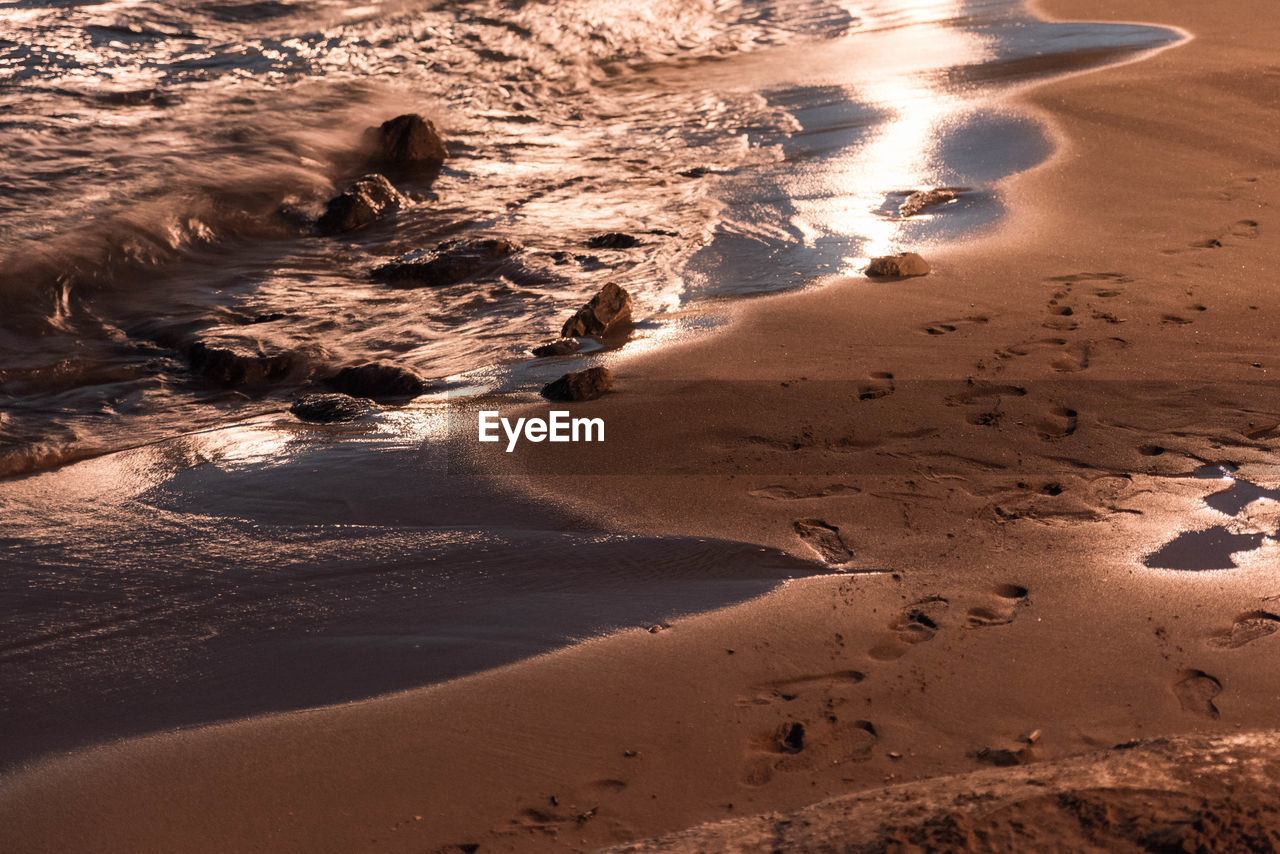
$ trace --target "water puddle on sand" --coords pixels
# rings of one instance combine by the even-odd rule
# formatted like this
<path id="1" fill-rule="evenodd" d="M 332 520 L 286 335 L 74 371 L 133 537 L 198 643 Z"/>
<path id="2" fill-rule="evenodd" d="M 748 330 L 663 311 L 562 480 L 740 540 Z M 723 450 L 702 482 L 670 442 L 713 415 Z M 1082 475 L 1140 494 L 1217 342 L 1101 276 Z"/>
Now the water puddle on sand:
<path id="1" fill-rule="evenodd" d="M 661 626 L 673 618 L 751 600 L 789 579 L 826 573 L 826 566 L 753 545 L 697 538 L 636 536 L 593 530 L 551 509 L 516 501 L 478 485 L 444 442 L 405 443 L 407 413 L 396 423 L 334 431 L 262 423 L 199 434 L 70 466 L 48 475 L 0 484 L 6 524 L 0 543 L 0 600 L 9 602 L 0 637 L 0 768 L 55 750 L 177 727 L 354 700 L 451 679 L 530 657 L 621 628 Z"/>
<path id="2" fill-rule="evenodd" d="M 1230 486 L 1206 497 L 1204 504 L 1233 519 L 1230 523 L 1211 526 L 1201 530 L 1183 532 L 1143 560 L 1148 568 L 1200 571 L 1237 568 L 1234 555 L 1255 550 L 1275 540 L 1280 532 L 1280 513 L 1254 502 L 1280 502 L 1280 489 L 1267 489 L 1235 475 L 1236 467 L 1228 463 L 1202 466 L 1194 472 L 1194 477 L 1202 479 L 1219 479 Z"/>

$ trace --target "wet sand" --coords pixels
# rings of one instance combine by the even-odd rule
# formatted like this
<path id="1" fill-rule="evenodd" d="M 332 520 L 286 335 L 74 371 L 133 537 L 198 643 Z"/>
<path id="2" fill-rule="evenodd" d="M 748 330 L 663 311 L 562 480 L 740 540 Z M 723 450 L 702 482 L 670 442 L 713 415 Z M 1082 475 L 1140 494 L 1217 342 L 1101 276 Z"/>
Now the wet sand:
<path id="1" fill-rule="evenodd" d="M 1055 0 L 1042 6 L 1052 16 L 1145 21 L 1185 28 L 1195 39 L 1139 62 L 1046 84 L 1018 97 L 1058 132 L 1056 156 L 1002 187 L 1011 216 L 992 236 L 928 253 L 934 274 L 898 283 L 851 278 L 742 305 L 723 334 L 611 362 L 618 390 L 588 407 L 612 428 L 605 447 L 527 446 L 514 462 L 495 452 L 492 475 L 504 487 L 522 485 L 616 529 L 749 541 L 842 565 L 847 574 L 791 581 L 767 596 L 650 631 L 630 630 L 476 676 L 376 700 L 139 739 L 45 761 L 0 783 L 0 847 L 16 851 L 525 851 L 590 849 L 902 782 L 1019 763 L 1051 769 L 1065 757 L 1140 740 L 1274 728 L 1280 676 L 1271 665 L 1280 610 L 1273 578 L 1275 503 L 1266 497 L 1240 508 L 1212 497 L 1232 484 L 1194 475 L 1202 466 L 1229 463 L 1254 485 L 1275 488 L 1271 449 L 1280 430 L 1280 399 L 1269 379 L 1280 364 L 1274 279 L 1280 170 L 1273 16 L 1261 1 L 1206 12 L 1202 4 Z M 1245 538 L 1230 570 L 1149 569 L 1145 561 L 1184 532 L 1220 525 Z M 1102 767 L 1065 784 L 1117 804 L 1129 782 Z M 1143 787 L 1177 794 L 1153 777 Z"/>

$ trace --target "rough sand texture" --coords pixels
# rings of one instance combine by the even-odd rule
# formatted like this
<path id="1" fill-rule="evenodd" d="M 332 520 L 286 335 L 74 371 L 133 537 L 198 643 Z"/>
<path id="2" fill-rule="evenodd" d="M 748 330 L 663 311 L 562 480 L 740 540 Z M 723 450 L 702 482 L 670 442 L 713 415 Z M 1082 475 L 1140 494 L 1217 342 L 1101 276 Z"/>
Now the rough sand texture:
<path id="1" fill-rule="evenodd" d="M 488 674 L 375 701 L 140 740 L 44 763 L 0 787 L 0 849 L 19 852 L 281 852 L 577 850 L 654 836 L 714 820 L 801 807 L 836 795 L 1012 762 L 1051 760 L 1139 738 L 1273 728 L 1280 689 L 1272 631 L 1280 585 L 1270 574 L 1277 548 L 1256 538 L 1229 572 L 1148 571 L 1141 561 L 1182 531 L 1222 524 L 1247 534 L 1275 516 L 1257 502 L 1229 519 L 1202 501 L 1225 484 L 1186 476 L 1203 463 L 1236 462 L 1254 481 L 1271 487 L 1280 394 L 1266 384 L 1280 365 L 1277 200 L 1280 196 L 1280 69 L 1274 57 L 1280 26 L 1271 3 L 1249 0 L 1210 10 L 1191 2 L 1056 0 L 1045 7 L 1054 15 L 1179 25 L 1197 38 L 1142 62 L 1051 83 L 1024 96 L 1062 135 L 1056 158 L 1004 187 L 1011 216 L 996 236 L 926 253 L 935 271 L 926 278 L 880 283 L 858 278 L 743 306 L 729 332 L 612 364 L 618 391 L 588 405 L 611 426 L 605 447 L 525 446 L 510 481 L 555 494 L 615 526 L 748 540 L 819 556 L 850 570 L 886 570 L 796 582 L 761 600 L 681 622 L 656 634 L 633 630 Z M 980 785 L 1009 786 L 1000 770 Z M 589 470 L 622 471 L 618 477 L 582 477 Z"/>
<path id="2" fill-rule="evenodd" d="M 835 798 L 797 811 L 715 823 L 665 837 L 610 849 L 611 854 L 663 851 L 678 854 L 713 851 L 728 854 L 769 854 L 779 851 L 921 854 L 940 851 L 1019 852 L 1074 851 L 1142 852 L 1161 851 L 1230 851 L 1269 852 L 1280 850 L 1280 828 L 1274 820 L 1280 797 L 1271 785 L 1280 755 L 1273 733 L 1209 738 L 1160 739 L 1030 767 L 947 776 Z"/>

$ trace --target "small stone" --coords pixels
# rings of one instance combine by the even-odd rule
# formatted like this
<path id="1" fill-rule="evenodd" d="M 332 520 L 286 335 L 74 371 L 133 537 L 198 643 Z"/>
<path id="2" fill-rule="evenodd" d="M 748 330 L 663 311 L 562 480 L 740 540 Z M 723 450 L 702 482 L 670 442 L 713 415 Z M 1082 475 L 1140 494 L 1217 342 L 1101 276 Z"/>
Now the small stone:
<path id="1" fill-rule="evenodd" d="M 580 350 L 582 345 L 578 339 L 566 337 L 547 342 L 532 349 L 532 354 L 537 357 L 544 357 L 570 355 Z"/>
<path id="2" fill-rule="evenodd" d="M 592 237 L 587 242 L 588 248 L 601 249 L 623 249 L 632 248 L 640 245 L 641 241 L 632 235 L 619 232 L 609 232 Z"/>
<path id="3" fill-rule="evenodd" d="M 428 384 L 414 372 L 398 366 L 375 362 L 355 367 L 344 368 L 326 380 L 327 384 L 337 390 L 353 397 L 366 397 L 376 400 L 409 398 L 420 394 L 428 389 Z"/>
<path id="4" fill-rule="evenodd" d="M 619 331 L 630 323 L 632 314 L 632 299 L 629 293 L 614 283 L 608 283 L 587 303 L 564 324 L 561 333 L 562 337 L 602 336 L 612 331 Z"/>
<path id="5" fill-rule="evenodd" d="M 583 371 L 569 373 L 546 385 L 541 392 L 542 396 L 550 400 L 571 402 L 597 399 L 613 387 L 613 379 L 610 371 L 603 367 L 594 367 Z"/>
<path id="6" fill-rule="evenodd" d="M 917 191 L 910 194 L 899 207 L 899 216 L 905 218 L 915 215 L 925 208 L 942 204 L 949 202 L 957 198 L 956 191 L 944 188 L 933 189 Z"/>
<path id="7" fill-rule="evenodd" d="M 290 408 L 290 412 L 303 421 L 315 423 L 338 423 L 356 420 L 371 411 L 372 407 L 368 401 L 337 393 L 319 393 L 305 395 L 295 400 Z"/>
<path id="8" fill-rule="evenodd" d="M 316 230 L 323 235 L 333 235 L 361 228 L 371 224 L 398 210 L 403 202 L 403 197 L 383 175 L 370 174 L 357 179 L 344 192 L 327 202 L 326 211 L 316 222 Z"/>
<path id="9" fill-rule="evenodd" d="M 894 256 L 885 256 L 872 259 L 866 271 L 867 276 L 880 277 L 908 277 L 923 276 L 931 273 L 931 268 L 928 264 L 919 254 L 912 252 L 905 252 Z"/>

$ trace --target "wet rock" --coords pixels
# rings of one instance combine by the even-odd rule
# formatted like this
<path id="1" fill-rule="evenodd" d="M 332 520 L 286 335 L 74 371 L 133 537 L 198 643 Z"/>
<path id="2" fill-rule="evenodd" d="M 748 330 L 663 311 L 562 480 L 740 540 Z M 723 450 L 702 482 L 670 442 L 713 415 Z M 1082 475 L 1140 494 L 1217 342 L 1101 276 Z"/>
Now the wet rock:
<path id="1" fill-rule="evenodd" d="M 872 259 L 866 271 L 867 276 L 880 277 L 910 277 L 927 275 L 931 272 L 931 268 L 921 256 L 913 252 L 906 252 L 891 256 L 883 256 Z"/>
<path id="2" fill-rule="evenodd" d="M 565 323 L 561 332 L 562 337 L 603 336 L 611 332 L 619 331 L 631 323 L 632 299 L 628 292 L 613 283 L 608 283 L 586 304 Z"/>
<path id="3" fill-rule="evenodd" d="M 619 232 L 609 232 L 592 237 L 587 242 L 587 247 L 595 249 L 623 249 L 632 248 L 640 245 L 641 241 L 632 235 Z"/>
<path id="4" fill-rule="evenodd" d="M 957 196 L 956 192 L 947 188 L 935 188 L 933 189 L 917 191 L 910 194 L 899 207 L 899 216 L 905 218 L 915 215 L 925 208 L 942 204 L 954 200 Z"/>
<path id="5" fill-rule="evenodd" d="M 596 399 L 612 389 L 613 379 L 610 371 L 603 367 L 594 367 L 583 371 L 568 373 L 544 387 L 541 392 L 542 396 L 550 400 L 561 401 L 584 401 Z"/>
<path id="6" fill-rule="evenodd" d="M 531 353 L 537 357 L 544 357 L 569 355 L 581 349 L 581 342 L 574 338 L 566 337 L 547 342 L 533 348 Z"/>
<path id="7" fill-rule="evenodd" d="M 399 366 L 374 362 L 359 366 L 344 368 L 325 381 L 329 386 L 352 397 L 363 397 L 379 400 L 405 399 L 424 393 L 430 385 L 412 371 Z"/>
<path id="8" fill-rule="evenodd" d="M 199 340 L 187 349 L 187 360 L 192 372 L 216 384 L 230 387 L 234 386 L 263 384 L 284 378 L 297 367 L 298 359 L 295 353 L 287 351 L 267 353 L 237 344 L 210 344 Z"/>
<path id="9" fill-rule="evenodd" d="M 295 400 L 290 407 L 290 412 L 303 421 L 318 423 L 337 423 L 353 421 L 371 412 L 373 407 L 369 401 L 338 393 L 318 393 L 305 395 Z"/>
<path id="10" fill-rule="evenodd" d="M 423 257 L 398 260 L 375 268 L 373 274 L 375 279 L 397 287 L 441 287 L 455 284 L 471 277 L 500 269 L 503 261 L 519 251 L 518 244 L 499 238 L 445 241 Z"/>
<path id="11" fill-rule="evenodd" d="M 448 155 L 443 139 L 432 122 L 416 114 L 407 114 L 393 118 L 376 127 L 368 128 L 364 134 L 364 147 L 368 162 L 379 171 L 414 172 L 433 172 L 438 170 Z"/>
<path id="12" fill-rule="evenodd" d="M 365 227 L 397 211 L 403 203 L 404 198 L 385 177 L 379 174 L 368 174 L 356 180 L 341 194 L 328 202 L 324 214 L 316 221 L 316 230 L 323 235 L 333 235 Z"/>

